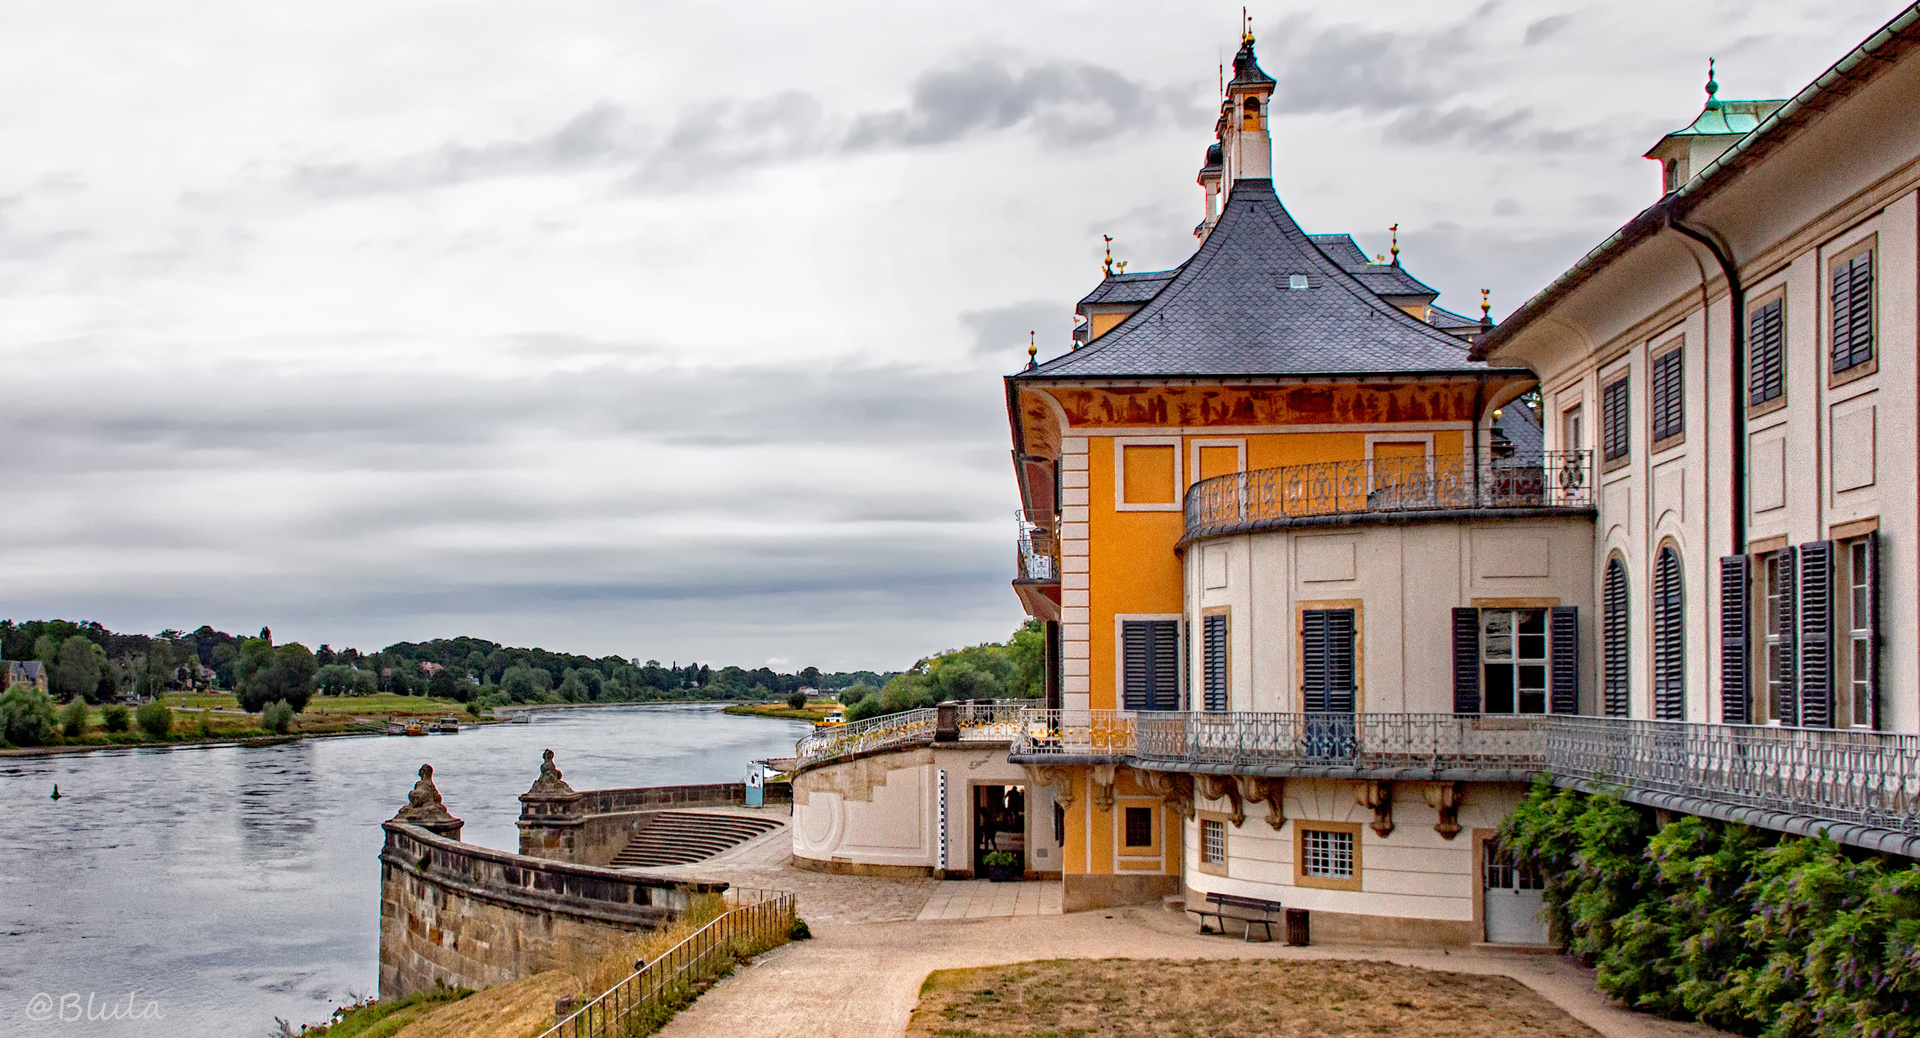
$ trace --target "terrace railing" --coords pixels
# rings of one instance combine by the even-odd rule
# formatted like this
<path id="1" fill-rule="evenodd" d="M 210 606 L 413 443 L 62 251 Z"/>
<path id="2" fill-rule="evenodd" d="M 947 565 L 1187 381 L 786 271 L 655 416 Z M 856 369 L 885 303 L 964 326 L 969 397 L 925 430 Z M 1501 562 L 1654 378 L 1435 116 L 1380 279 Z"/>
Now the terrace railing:
<path id="1" fill-rule="evenodd" d="M 736 906 L 718 917 L 651 962 L 638 962 L 634 973 L 555 1024 L 539 1038 L 612 1038 L 629 1034 L 653 1033 L 663 1016 L 692 997 L 700 985 L 741 958 L 786 940 L 795 919 L 795 895 L 768 891 L 741 891 L 735 896 Z"/>
<path id="2" fill-rule="evenodd" d="M 1093 758 L 1162 768 L 1252 773 L 1369 774 L 1413 777 L 1510 778 L 1539 773 L 1642 793 L 1662 793 L 1736 807 L 1920 836 L 1920 735 L 1822 729 L 1732 725 L 1559 715 L 1191 713 L 1035 709 L 1024 713 L 1009 755 L 1021 764 Z"/>
<path id="3" fill-rule="evenodd" d="M 938 727 L 938 708 L 918 708 L 819 730 L 799 740 L 796 746 L 797 766 L 804 767 L 827 760 L 883 749 L 933 743 Z M 955 702 L 959 741 L 1006 742 L 1012 740 L 1021 728 L 1023 715 L 1034 699 Z"/>
<path id="4" fill-rule="evenodd" d="M 1544 452 L 1475 463 L 1466 457 L 1400 458 L 1315 463 L 1228 474 L 1199 481 L 1190 488 L 1185 499 L 1186 536 L 1192 538 L 1303 519 L 1374 513 L 1401 513 L 1439 510 L 1588 508 L 1593 506 L 1591 451 Z"/>
<path id="5" fill-rule="evenodd" d="M 1920 735 L 1768 726 L 1729 725 L 1590 717 L 1555 717 L 1545 730 L 1545 769 L 1556 776 L 1698 798 L 1750 808 L 1920 835 Z"/>
<path id="6" fill-rule="evenodd" d="M 1044 581 L 1057 580 L 1059 573 L 1058 546 L 1056 534 L 1057 518 L 1052 513 L 1022 510 L 1015 513 L 1017 528 L 1017 557 L 1019 578 Z"/>

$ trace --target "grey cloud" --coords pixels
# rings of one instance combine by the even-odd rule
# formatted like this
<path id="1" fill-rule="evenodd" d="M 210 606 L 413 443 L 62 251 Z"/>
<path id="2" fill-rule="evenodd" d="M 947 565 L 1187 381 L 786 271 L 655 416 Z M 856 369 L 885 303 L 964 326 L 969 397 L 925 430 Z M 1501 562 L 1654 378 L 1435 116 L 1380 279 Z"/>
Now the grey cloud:
<path id="1" fill-rule="evenodd" d="M 1068 311 L 1056 301 L 1030 300 L 995 308 L 962 312 L 958 317 L 960 324 L 974 336 L 973 355 L 1010 371 L 1024 362 L 1029 331 L 1034 333 L 1034 340 L 1043 353 L 1051 353 L 1070 341 L 1072 325 Z"/>
<path id="2" fill-rule="evenodd" d="M 1541 125 L 1531 108 L 1521 108 L 1504 112 L 1493 112 L 1471 107 L 1444 109 L 1422 106 L 1407 110 L 1387 123 L 1383 135 L 1389 142 L 1418 145 L 1462 145 L 1474 148 L 1498 149 L 1522 146 L 1544 150 L 1568 150 L 1599 145 L 1606 139 L 1593 130 L 1551 129 Z"/>
<path id="3" fill-rule="evenodd" d="M 638 192 L 682 190 L 722 181 L 742 171 L 827 155 L 944 145 L 986 134 L 1026 129 L 1051 148 L 1078 145 L 1152 129 L 1193 110 L 1183 90 L 1150 86 L 1098 65 L 1052 60 L 1028 64 L 1002 55 L 928 73 L 915 83 L 908 103 L 900 108 L 847 115 L 832 114 L 814 95 L 795 90 L 757 99 L 721 98 L 686 108 L 662 123 L 629 107 L 603 100 L 546 132 L 479 145 L 455 144 L 387 161 L 311 161 L 293 168 L 290 179 L 300 189 L 322 196 L 417 190 L 504 176 L 563 174 L 604 169 L 628 171 L 627 184 Z"/>
<path id="4" fill-rule="evenodd" d="M 1573 18 L 1565 13 L 1541 18 L 1529 24 L 1523 33 L 1523 44 L 1530 46 L 1548 40 L 1557 35 L 1569 25 Z"/>

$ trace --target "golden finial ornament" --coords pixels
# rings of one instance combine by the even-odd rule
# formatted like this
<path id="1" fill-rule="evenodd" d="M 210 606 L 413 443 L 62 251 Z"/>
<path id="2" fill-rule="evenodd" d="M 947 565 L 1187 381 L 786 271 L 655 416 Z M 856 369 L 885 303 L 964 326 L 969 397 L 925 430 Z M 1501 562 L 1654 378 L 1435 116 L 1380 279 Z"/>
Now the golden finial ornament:
<path id="1" fill-rule="evenodd" d="M 1391 247 L 1392 265 L 1399 266 L 1399 255 L 1400 251 L 1397 242 L 1397 235 L 1398 227 L 1397 223 L 1390 227 L 1391 239 Z"/>
<path id="2" fill-rule="evenodd" d="M 1243 6 L 1242 10 L 1243 26 L 1243 43 L 1251 43 L 1255 41 L 1251 29 L 1250 17 L 1247 8 Z"/>
<path id="3" fill-rule="evenodd" d="M 1030 339 L 1028 351 L 1029 357 L 1028 370 L 1037 366 L 1037 345 L 1035 339 L 1035 332 L 1030 330 Z"/>
<path id="4" fill-rule="evenodd" d="M 1111 251 L 1111 243 L 1113 239 L 1110 235 L 1102 234 L 1105 245 L 1105 257 L 1103 263 L 1103 273 L 1108 276 L 1112 276 L 1114 272 L 1113 267 L 1113 259 Z"/>
<path id="5" fill-rule="evenodd" d="M 1490 290 L 1482 288 L 1482 301 L 1481 306 L 1483 313 L 1483 318 L 1490 318 Z"/>

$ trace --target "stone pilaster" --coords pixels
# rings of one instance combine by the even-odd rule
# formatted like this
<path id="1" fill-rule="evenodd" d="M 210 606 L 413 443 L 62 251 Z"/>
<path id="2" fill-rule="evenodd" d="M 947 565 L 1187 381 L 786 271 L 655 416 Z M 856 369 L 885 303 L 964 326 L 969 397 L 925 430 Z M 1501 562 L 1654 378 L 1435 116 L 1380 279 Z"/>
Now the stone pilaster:
<path id="1" fill-rule="evenodd" d="M 519 797 L 523 807 L 517 825 L 520 831 L 520 854 L 559 861 L 574 862 L 578 860 L 578 832 L 585 819 L 580 807 L 583 796 L 563 780 L 562 774 L 555 764 L 553 750 L 544 750 L 540 774 L 527 792 Z"/>

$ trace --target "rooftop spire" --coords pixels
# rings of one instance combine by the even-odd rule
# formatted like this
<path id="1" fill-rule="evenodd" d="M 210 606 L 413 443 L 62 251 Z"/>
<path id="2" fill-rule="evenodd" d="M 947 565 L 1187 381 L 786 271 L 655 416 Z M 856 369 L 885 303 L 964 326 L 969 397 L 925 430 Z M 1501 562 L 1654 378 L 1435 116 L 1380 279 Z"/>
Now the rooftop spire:
<path id="1" fill-rule="evenodd" d="M 1715 64 L 1714 58 L 1710 57 L 1709 62 L 1709 73 L 1705 88 L 1708 98 L 1705 106 L 1706 110 L 1717 110 L 1722 107 L 1721 102 L 1716 97 L 1719 85 L 1716 81 L 1714 68 Z"/>
<path id="2" fill-rule="evenodd" d="M 1399 255 L 1400 251 L 1397 242 L 1397 236 L 1398 226 L 1397 223 L 1390 227 L 1391 239 L 1391 263 L 1395 266 L 1399 266 Z"/>
<path id="3" fill-rule="evenodd" d="M 1113 266 L 1113 259 L 1111 249 L 1112 236 L 1103 234 L 1102 236 L 1105 244 L 1105 256 L 1103 262 L 1103 274 L 1110 277 L 1114 273 Z"/>
<path id="4" fill-rule="evenodd" d="M 1482 288 L 1482 300 L 1481 307 L 1483 312 L 1480 324 L 1483 329 L 1491 328 L 1493 323 L 1490 317 L 1490 290 Z"/>
<path id="5" fill-rule="evenodd" d="M 1029 359 L 1027 369 L 1031 370 L 1037 366 L 1037 345 L 1035 341 L 1035 332 L 1030 330 L 1030 339 L 1028 351 Z"/>

